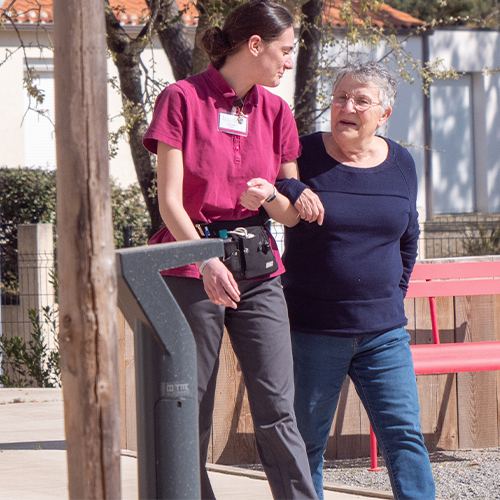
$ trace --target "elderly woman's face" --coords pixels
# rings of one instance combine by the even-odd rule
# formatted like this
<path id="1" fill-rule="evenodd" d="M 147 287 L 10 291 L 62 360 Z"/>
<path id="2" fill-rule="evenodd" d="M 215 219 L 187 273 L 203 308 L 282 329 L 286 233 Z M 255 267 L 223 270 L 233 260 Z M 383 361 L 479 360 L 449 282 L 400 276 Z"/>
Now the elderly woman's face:
<path id="1" fill-rule="evenodd" d="M 374 136 L 377 129 L 387 120 L 391 113 L 391 108 L 383 113 L 380 105 L 379 94 L 379 89 L 371 84 L 360 83 L 350 75 L 346 75 L 340 81 L 332 95 L 331 116 L 331 126 L 332 134 L 335 138 L 355 141 L 369 139 Z"/>

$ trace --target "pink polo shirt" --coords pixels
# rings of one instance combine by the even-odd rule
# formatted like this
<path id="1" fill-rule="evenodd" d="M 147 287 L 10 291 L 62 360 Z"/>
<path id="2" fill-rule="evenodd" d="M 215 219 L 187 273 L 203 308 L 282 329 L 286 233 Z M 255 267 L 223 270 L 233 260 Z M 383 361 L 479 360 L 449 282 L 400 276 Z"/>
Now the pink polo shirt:
<path id="1" fill-rule="evenodd" d="M 285 101 L 258 85 L 254 86 L 246 97 L 243 112 L 248 118 L 248 133 L 246 137 L 218 131 L 218 118 L 219 110 L 230 112 L 237 97 L 235 93 L 215 68 L 211 64 L 205 72 L 170 85 L 160 93 L 156 101 L 152 121 L 143 139 L 144 146 L 152 153 L 157 153 L 157 141 L 161 141 L 182 151 L 184 164 L 183 198 L 185 210 L 193 221 L 209 222 L 220 220 L 238 220 L 258 214 L 244 208 L 238 200 L 247 186 L 247 181 L 256 177 L 261 177 L 274 184 L 281 164 L 294 160 L 300 155 L 300 145 L 295 122 L 290 109 Z M 167 274 L 181 276 L 200 277 L 197 266 L 191 265 L 173 270 Z M 154 235 L 150 243 L 175 241 L 168 229 L 164 228 Z M 279 270 L 271 276 L 281 274 L 284 270 L 275 241 L 271 236 L 271 243 L 279 265 Z"/>

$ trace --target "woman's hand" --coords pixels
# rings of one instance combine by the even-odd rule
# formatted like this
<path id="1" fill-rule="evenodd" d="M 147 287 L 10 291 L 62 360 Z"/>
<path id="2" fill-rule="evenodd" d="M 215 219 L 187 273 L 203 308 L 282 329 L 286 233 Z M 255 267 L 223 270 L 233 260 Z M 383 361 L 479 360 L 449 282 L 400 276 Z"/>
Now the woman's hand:
<path id="1" fill-rule="evenodd" d="M 274 186 L 267 181 L 261 178 L 254 178 L 247 182 L 247 189 L 242 194 L 240 200 L 241 205 L 245 208 L 252 211 L 258 210 L 263 203 L 274 193 Z"/>
<path id="2" fill-rule="evenodd" d="M 318 195 L 308 188 L 303 191 L 295 203 L 295 207 L 299 213 L 301 218 L 311 223 L 316 221 L 318 225 L 322 225 L 324 220 L 324 207 Z"/>
<path id="3" fill-rule="evenodd" d="M 232 274 L 218 258 L 213 258 L 208 261 L 203 268 L 202 273 L 204 288 L 210 300 L 217 305 L 229 307 L 236 309 L 237 304 L 240 300 L 240 292 L 237 284 Z"/>

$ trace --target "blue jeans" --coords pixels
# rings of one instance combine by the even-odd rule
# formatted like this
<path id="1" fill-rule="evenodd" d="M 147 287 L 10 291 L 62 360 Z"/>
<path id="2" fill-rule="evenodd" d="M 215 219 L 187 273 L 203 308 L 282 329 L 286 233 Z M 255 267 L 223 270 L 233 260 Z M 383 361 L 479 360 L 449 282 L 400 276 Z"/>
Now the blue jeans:
<path id="1" fill-rule="evenodd" d="M 385 460 L 395 499 L 430 500 L 435 499 L 435 487 L 429 459 L 421 431 L 416 380 L 409 343 L 410 337 L 403 327 L 382 334 L 351 338 L 336 337 L 292 331 L 292 343 L 294 363 L 295 391 L 295 411 L 300 432 L 305 442 L 313 481 L 319 499 L 323 500 L 323 457 L 344 380 L 349 375 L 366 410 Z"/>

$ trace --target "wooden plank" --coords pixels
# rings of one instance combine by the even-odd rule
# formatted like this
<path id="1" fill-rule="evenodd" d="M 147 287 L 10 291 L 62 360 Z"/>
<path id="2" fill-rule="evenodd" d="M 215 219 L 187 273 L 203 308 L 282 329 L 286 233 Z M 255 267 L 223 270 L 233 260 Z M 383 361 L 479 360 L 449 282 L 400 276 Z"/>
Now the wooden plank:
<path id="1" fill-rule="evenodd" d="M 356 392 L 354 384 L 346 377 L 340 397 L 330 436 L 332 436 L 332 442 L 327 444 L 327 452 L 324 457 L 328 459 L 341 458 L 355 458 L 365 456 L 369 454 L 369 422 L 366 413 Z"/>
<path id="2" fill-rule="evenodd" d="M 124 357 L 126 382 L 125 393 L 126 429 L 127 440 L 126 443 L 126 450 L 137 451 L 137 423 L 136 392 L 135 369 L 135 360 L 134 333 L 129 324 L 125 322 L 125 342 Z"/>
<path id="3" fill-rule="evenodd" d="M 423 375 L 417 376 L 417 384 L 421 414 L 421 422 L 425 443 L 429 451 L 434 451 L 439 448 L 444 449 L 457 449 L 458 443 L 456 393 L 456 377 L 453 373 L 449 375 Z M 453 298 L 443 297 L 436 299 L 436 307 L 442 342 L 454 342 L 454 319 Z M 427 298 L 420 298 L 415 300 L 416 304 L 416 344 L 429 344 L 433 343 L 431 321 L 429 307 L 429 302 Z"/>
<path id="4" fill-rule="evenodd" d="M 470 278 L 493 277 L 500 277 L 500 260 L 486 260 L 488 261 L 464 262 L 432 263 L 419 263 L 415 265 L 411 276 L 411 280 L 442 279 L 461 279 Z"/>
<path id="5" fill-rule="evenodd" d="M 406 328 L 407 331 L 411 337 L 410 344 L 415 344 L 416 336 L 416 328 L 415 324 L 416 320 L 415 305 L 415 299 L 411 298 L 405 298 L 404 303 L 405 314 L 407 318 L 408 322 Z"/>
<path id="6" fill-rule="evenodd" d="M 500 294 L 500 279 L 491 279 L 479 280 L 459 280 L 418 282 L 411 282 L 408 290 L 407 297 L 427 297 L 431 296 L 438 297 L 448 297 L 474 295 L 491 295 Z"/>
<path id="7" fill-rule="evenodd" d="M 459 408 L 459 448 L 481 448 L 491 446 L 498 446 L 499 439 L 498 426 L 497 380 L 498 374 L 494 372 L 475 372 L 457 374 L 457 381 Z M 492 313 L 494 309 L 494 298 L 490 296 L 480 297 L 456 297 L 456 315 L 457 331 L 462 338 L 458 338 L 457 341 L 483 341 L 496 340 L 495 323 Z"/>
<path id="8" fill-rule="evenodd" d="M 419 399 L 421 427 L 426 446 L 430 450 L 434 449 L 435 445 L 435 438 L 434 429 L 436 424 L 437 400 L 437 376 L 426 376 L 424 377 L 417 377 L 417 387 Z M 432 343 L 432 331 L 429 307 L 429 302 L 427 298 L 415 298 L 415 345 Z"/>
<path id="9" fill-rule="evenodd" d="M 121 499 L 120 454 L 121 433 L 117 342 L 116 277 L 109 181 L 106 42 L 104 20 L 104 3 L 100 0 L 54 0 L 54 55 L 56 111 L 58 267 L 61 367 L 63 386 L 69 499 Z"/>
<path id="10" fill-rule="evenodd" d="M 118 346 L 118 368 L 119 380 L 120 402 L 121 428 L 121 449 L 127 449 L 127 432 L 126 425 L 127 421 L 126 416 L 126 381 L 125 358 L 125 318 L 119 309 L 117 309 L 117 324 Z"/>
<path id="11" fill-rule="evenodd" d="M 250 411 L 242 374 L 226 331 L 223 338 L 220 356 L 220 364 L 217 382 L 211 448 L 209 456 L 211 462 L 227 465 L 241 463 L 258 463 L 259 459 L 256 447 Z"/>
<path id="12" fill-rule="evenodd" d="M 496 335 L 495 340 L 500 342 L 500 295 L 494 296 L 493 305 L 494 329 Z M 498 371 L 496 381 L 496 390 L 497 412 L 497 431 L 499 438 L 500 443 L 500 371 Z"/>
<path id="13" fill-rule="evenodd" d="M 445 449 L 452 450 L 458 448 L 458 421 L 456 387 L 456 374 L 437 375 L 436 408 L 436 414 L 434 415 L 435 425 L 433 429 L 434 437 L 433 443 L 437 449 Z M 440 330 L 440 337 L 441 343 L 450 343 L 455 341 L 455 321 L 454 300 L 450 297 L 436 298 L 436 303 L 438 323 Z"/>

